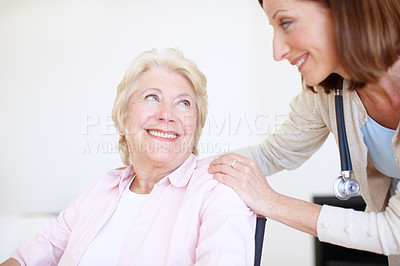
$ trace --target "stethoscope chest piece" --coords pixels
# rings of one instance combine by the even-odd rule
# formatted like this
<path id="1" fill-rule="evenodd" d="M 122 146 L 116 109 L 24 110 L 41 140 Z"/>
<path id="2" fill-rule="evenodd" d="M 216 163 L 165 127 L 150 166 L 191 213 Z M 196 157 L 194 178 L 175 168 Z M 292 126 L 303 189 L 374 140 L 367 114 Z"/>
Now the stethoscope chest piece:
<path id="1" fill-rule="evenodd" d="M 350 197 L 355 196 L 359 193 L 360 189 L 359 183 L 356 180 L 352 179 L 347 179 L 342 176 L 340 176 L 335 179 L 333 189 L 336 197 L 341 200 L 348 200 Z"/>

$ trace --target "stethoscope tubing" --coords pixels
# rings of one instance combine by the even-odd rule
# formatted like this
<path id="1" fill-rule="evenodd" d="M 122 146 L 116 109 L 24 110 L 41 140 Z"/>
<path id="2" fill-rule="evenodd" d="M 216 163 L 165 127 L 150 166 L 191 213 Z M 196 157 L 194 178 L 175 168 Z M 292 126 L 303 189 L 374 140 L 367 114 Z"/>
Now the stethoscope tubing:
<path id="1" fill-rule="evenodd" d="M 352 169 L 352 164 L 349 149 L 344 118 L 343 98 L 341 94 L 342 90 L 343 83 L 343 79 L 342 78 L 340 89 L 336 89 L 335 100 L 336 115 L 337 125 L 338 138 L 339 144 L 339 148 L 341 164 L 341 170 L 344 171 L 351 171 Z"/>
<path id="2" fill-rule="evenodd" d="M 353 196 L 358 195 L 360 188 L 359 184 L 356 180 L 352 179 L 352 166 L 349 148 L 346 131 L 344 117 L 343 98 L 341 94 L 343 86 L 343 77 L 340 81 L 339 88 L 335 92 L 335 105 L 338 139 L 339 145 L 339 149 L 341 165 L 341 175 L 335 179 L 334 186 L 334 192 L 337 198 L 341 200 L 346 200 Z"/>

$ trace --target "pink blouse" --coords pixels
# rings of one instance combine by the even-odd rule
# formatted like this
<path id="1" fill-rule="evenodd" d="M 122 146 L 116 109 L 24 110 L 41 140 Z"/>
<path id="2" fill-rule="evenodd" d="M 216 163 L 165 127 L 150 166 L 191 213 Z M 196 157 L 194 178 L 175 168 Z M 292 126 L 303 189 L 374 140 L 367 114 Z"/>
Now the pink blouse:
<path id="1" fill-rule="evenodd" d="M 247 207 L 232 189 L 215 181 L 207 171 L 210 160 L 197 160 L 192 154 L 180 167 L 157 183 L 144 204 L 132 229 L 126 232 L 128 236 L 118 261 L 118 265 L 230 265 L 254 265 L 254 252 L 255 214 Z M 123 190 L 127 187 L 134 175 L 134 170 L 131 166 L 123 170 L 112 170 L 96 180 L 93 185 L 56 218 L 52 220 L 32 239 L 14 251 L 11 256 L 22 265 L 77 265 L 88 246 L 116 209 Z"/>

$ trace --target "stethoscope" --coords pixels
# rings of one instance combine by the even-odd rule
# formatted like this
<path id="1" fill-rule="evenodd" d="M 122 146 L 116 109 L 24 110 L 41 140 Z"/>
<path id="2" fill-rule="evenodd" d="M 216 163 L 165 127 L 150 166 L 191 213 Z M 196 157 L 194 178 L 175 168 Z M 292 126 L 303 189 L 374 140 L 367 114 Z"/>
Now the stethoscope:
<path id="1" fill-rule="evenodd" d="M 342 92 L 343 84 L 343 77 L 340 82 L 340 87 L 335 90 L 335 104 L 337 125 L 339 146 L 340 159 L 341 163 L 341 175 L 335 179 L 334 186 L 333 186 L 336 197 L 341 200 L 348 200 L 349 198 L 358 194 L 360 189 L 360 185 L 356 180 L 352 179 L 352 166 L 348 143 L 345 127 L 343 104 Z"/>

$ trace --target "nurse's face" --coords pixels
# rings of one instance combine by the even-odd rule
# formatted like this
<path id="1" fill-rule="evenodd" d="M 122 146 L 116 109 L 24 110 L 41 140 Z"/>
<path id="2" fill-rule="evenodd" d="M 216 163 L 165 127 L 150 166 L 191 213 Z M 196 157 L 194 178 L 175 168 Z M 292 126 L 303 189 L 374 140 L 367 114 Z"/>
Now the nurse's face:
<path id="1" fill-rule="evenodd" d="M 307 84 L 311 86 L 319 84 L 332 73 L 336 73 L 345 77 L 348 77 L 339 61 L 335 40 L 335 31 L 332 17 L 329 9 L 316 1 L 302 0 L 264 0 L 263 6 L 270 23 L 273 27 L 274 31 L 273 46 L 273 53 L 275 61 L 287 60 L 293 65 L 297 67 L 299 71 L 303 76 Z"/>

